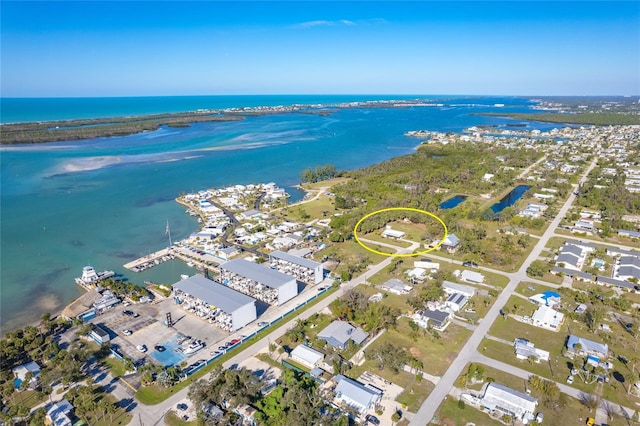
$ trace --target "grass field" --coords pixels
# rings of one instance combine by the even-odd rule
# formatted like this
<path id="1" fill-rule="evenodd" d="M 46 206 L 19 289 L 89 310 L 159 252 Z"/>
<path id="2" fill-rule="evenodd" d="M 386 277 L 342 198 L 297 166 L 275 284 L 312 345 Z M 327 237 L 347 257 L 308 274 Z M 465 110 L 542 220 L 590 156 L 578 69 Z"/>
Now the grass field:
<path id="1" fill-rule="evenodd" d="M 465 426 L 471 423 L 476 425 L 497 426 L 503 425 L 504 424 L 492 418 L 487 414 L 479 410 L 472 406 L 466 405 L 462 408 L 459 407 L 457 400 L 451 396 L 447 396 L 438 409 L 436 413 L 434 423 L 449 426 Z"/>

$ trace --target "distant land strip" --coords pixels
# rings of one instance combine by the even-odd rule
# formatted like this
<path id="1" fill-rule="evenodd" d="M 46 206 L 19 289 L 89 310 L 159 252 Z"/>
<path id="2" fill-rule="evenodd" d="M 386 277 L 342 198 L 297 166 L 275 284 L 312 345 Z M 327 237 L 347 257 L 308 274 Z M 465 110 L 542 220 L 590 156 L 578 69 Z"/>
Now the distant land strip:
<path id="1" fill-rule="evenodd" d="M 124 136 L 143 132 L 156 130 L 163 125 L 171 127 L 186 127 L 193 123 L 202 122 L 229 121 L 242 120 L 242 116 L 230 116 L 199 113 L 177 113 L 175 114 L 161 114 L 145 116 L 110 118 L 87 119 L 5 124 L 0 127 L 0 141 L 1 145 L 20 144 L 28 144 L 63 141 L 86 139 L 101 137 Z"/>
<path id="2" fill-rule="evenodd" d="M 532 121 L 574 124 L 580 124 L 601 126 L 614 125 L 640 125 L 640 115 L 615 113 L 521 113 L 481 113 L 477 115 L 488 116 L 497 116 Z"/>

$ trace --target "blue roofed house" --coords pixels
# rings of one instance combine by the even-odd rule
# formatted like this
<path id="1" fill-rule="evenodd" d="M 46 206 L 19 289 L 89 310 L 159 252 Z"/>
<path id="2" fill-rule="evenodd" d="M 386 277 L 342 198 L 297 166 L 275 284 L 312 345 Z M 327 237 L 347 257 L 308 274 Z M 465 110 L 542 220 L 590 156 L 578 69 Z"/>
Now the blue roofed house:
<path id="1" fill-rule="evenodd" d="M 345 321 L 335 320 L 316 335 L 320 339 L 325 340 L 327 343 L 335 348 L 342 350 L 346 349 L 349 340 L 352 340 L 356 344 L 360 344 L 368 337 L 368 333 L 359 328 L 357 328 Z"/>
<path id="2" fill-rule="evenodd" d="M 362 415 L 374 407 L 381 399 L 383 391 L 371 385 L 367 384 L 366 385 L 342 375 L 335 376 L 336 385 L 335 392 L 337 401 L 354 409 Z"/>

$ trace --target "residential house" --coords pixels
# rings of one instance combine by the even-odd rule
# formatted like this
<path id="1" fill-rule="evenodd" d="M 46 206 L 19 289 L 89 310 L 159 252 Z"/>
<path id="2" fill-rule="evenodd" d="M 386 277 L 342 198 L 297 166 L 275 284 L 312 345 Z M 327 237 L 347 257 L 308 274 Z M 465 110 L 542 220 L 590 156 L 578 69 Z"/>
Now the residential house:
<path id="1" fill-rule="evenodd" d="M 418 311 L 412 316 L 412 320 L 419 326 L 426 329 L 430 326 L 437 330 L 442 331 L 449 325 L 451 313 L 438 310 L 431 310 L 427 309 L 425 310 Z"/>
<path id="2" fill-rule="evenodd" d="M 498 411 L 513 418 L 527 423 L 535 418 L 534 414 L 538 403 L 537 399 L 525 393 L 514 390 L 504 385 L 494 382 L 487 384 L 481 400 L 481 404 L 488 409 Z"/>
<path id="3" fill-rule="evenodd" d="M 618 232 L 618 236 L 628 237 L 633 238 L 640 238 L 640 232 L 629 230 L 619 229 Z"/>
<path id="4" fill-rule="evenodd" d="M 564 320 L 564 314 L 555 310 L 549 306 L 541 305 L 533 314 L 531 320 L 533 325 L 539 327 L 547 329 L 553 331 L 559 331 L 562 324 Z"/>
<path id="5" fill-rule="evenodd" d="M 394 230 L 389 226 L 387 225 L 384 231 L 380 234 L 384 237 L 388 238 L 397 239 L 404 238 L 406 234 L 402 231 Z"/>
<path id="6" fill-rule="evenodd" d="M 445 306 L 452 310 L 453 312 L 457 312 L 463 308 L 468 302 L 468 298 L 460 293 L 452 293 L 445 302 Z"/>
<path id="7" fill-rule="evenodd" d="M 594 356 L 600 359 L 607 359 L 609 356 L 609 351 L 607 343 L 600 343 L 592 341 L 588 339 L 579 337 L 574 335 L 569 335 L 566 343 L 567 353 L 571 358 L 576 355 L 581 356 Z"/>
<path id="8" fill-rule="evenodd" d="M 381 400 L 383 391 L 369 384 L 363 384 L 357 381 L 342 375 L 338 375 L 335 379 L 337 383 L 335 391 L 337 401 L 354 409 L 361 415 L 365 414 L 370 410 L 374 408 L 376 403 Z"/>
<path id="9" fill-rule="evenodd" d="M 594 220 L 590 218 L 582 218 L 580 219 L 574 223 L 573 231 L 576 232 L 593 232 L 594 230 Z"/>
<path id="10" fill-rule="evenodd" d="M 322 362 L 324 358 L 324 354 L 316 350 L 305 345 L 298 345 L 290 354 L 291 359 L 304 365 L 312 369 L 317 367 Z"/>
<path id="11" fill-rule="evenodd" d="M 239 415 L 243 422 L 243 425 L 254 426 L 256 425 L 255 420 L 255 415 L 257 411 L 255 408 L 247 404 L 244 404 L 239 406 L 232 411 Z"/>
<path id="12" fill-rule="evenodd" d="M 619 260 L 617 269 L 615 272 L 615 277 L 621 280 L 640 281 L 640 258 L 633 256 L 622 256 Z"/>
<path id="13" fill-rule="evenodd" d="M 527 360 L 533 357 L 536 363 L 549 360 L 549 352 L 536 348 L 534 344 L 525 339 L 520 338 L 516 338 L 514 342 L 514 347 L 516 356 L 518 359 Z"/>
<path id="14" fill-rule="evenodd" d="M 389 292 L 394 294 L 401 295 L 408 294 L 412 289 L 412 287 L 407 285 L 402 281 L 398 279 L 393 278 L 383 283 L 380 287 L 381 289 Z"/>
<path id="15" fill-rule="evenodd" d="M 448 234 L 441 246 L 441 249 L 446 251 L 450 253 L 452 253 L 456 252 L 459 246 L 460 242 L 459 238 L 454 234 Z"/>
<path id="16" fill-rule="evenodd" d="M 631 282 L 607 277 L 600 276 L 596 276 L 595 282 L 599 285 L 605 285 L 608 287 L 614 286 L 623 289 L 627 291 L 633 291 L 637 292 L 640 291 L 639 285 Z"/>
<path id="17" fill-rule="evenodd" d="M 444 281 L 442 285 L 444 292 L 448 294 L 456 293 L 460 293 L 464 295 L 469 298 L 474 297 L 476 290 L 474 287 L 469 286 L 448 281 Z"/>
<path id="18" fill-rule="evenodd" d="M 561 298 L 560 294 L 552 291 L 545 291 L 544 293 L 540 293 L 529 297 L 529 301 L 539 305 L 549 306 L 552 307 L 560 303 Z"/>
<path id="19" fill-rule="evenodd" d="M 356 344 L 360 344 L 368 337 L 368 333 L 361 329 L 353 326 L 345 321 L 335 320 L 316 335 L 320 339 L 325 340 L 327 343 L 335 348 L 343 350 L 346 349 L 349 340 L 352 340 Z"/>
<path id="20" fill-rule="evenodd" d="M 472 283 L 483 283 L 485 279 L 484 275 L 478 272 L 466 270 L 462 270 L 460 277 L 461 280 Z"/>
<path id="21" fill-rule="evenodd" d="M 40 366 L 34 361 L 31 361 L 13 368 L 12 371 L 15 377 L 14 384 L 16 388 L 20 389 L 22 382 L 24 382 L 28 373 L 32 373 L 33 375 L 28 385 L 31 388 L 36 386 L 38 380 L 38 376 L 41 370 Z"/>
<path id="22" fill-rule="evenodd" d="M 424 278 L 425 280 L 427 276 L 427 272 L 424 268 L 414 268 L 406 271 L 407 277 L 411 280 L 424 281 Z"/>
<path id="23" fill-rule="evenodd" d="M 60 426 L 70 426 L 73 424 L 72 420 L 74 407 L 65 399 L 64 399 L 53 404 L 47 408 L 45 416 L 45 425 Z"/>
<path id="24" fill-rule="evenodd" d="M 565 244 L 561 249 L 560 253 L 556 259 L 556 265 L 569 269 L 580 270 L 582 267 L 585 256 L 581 248 L 572 244 Z"/>

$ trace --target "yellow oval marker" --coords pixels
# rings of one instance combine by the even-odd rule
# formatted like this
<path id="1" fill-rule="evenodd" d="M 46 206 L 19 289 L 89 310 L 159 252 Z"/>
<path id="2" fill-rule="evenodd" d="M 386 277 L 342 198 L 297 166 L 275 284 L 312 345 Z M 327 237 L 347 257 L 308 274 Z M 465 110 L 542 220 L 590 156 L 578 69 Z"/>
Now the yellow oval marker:
<path id="1" fill-rule="evenodd" d="M 445 241 L 448 235 L 448 229 L 444 221 L 434 214 L 423 210 L 412 208 L 397 207 L 393 208 L 386 208 L 375 211 L 366 215 L 357 222 L 354 228 L 354 237 L 357 243 L 365 249 L 369 251 L 380 255 L 392 257 L 411 257 L 425 254 L 439 248 Z M 361 242 L 358 236 L 357 231 L 358 228 L 363 221 L 372 216 L 381 213 L 389 211 L 411 211 L 427 215 L 437 220 L 442 226 L 444 230 L 444 237 L 433 247 L 423 251 L 415 253 L 399 254 L 391 254 L 378 251 L 371 248 Z"/>

